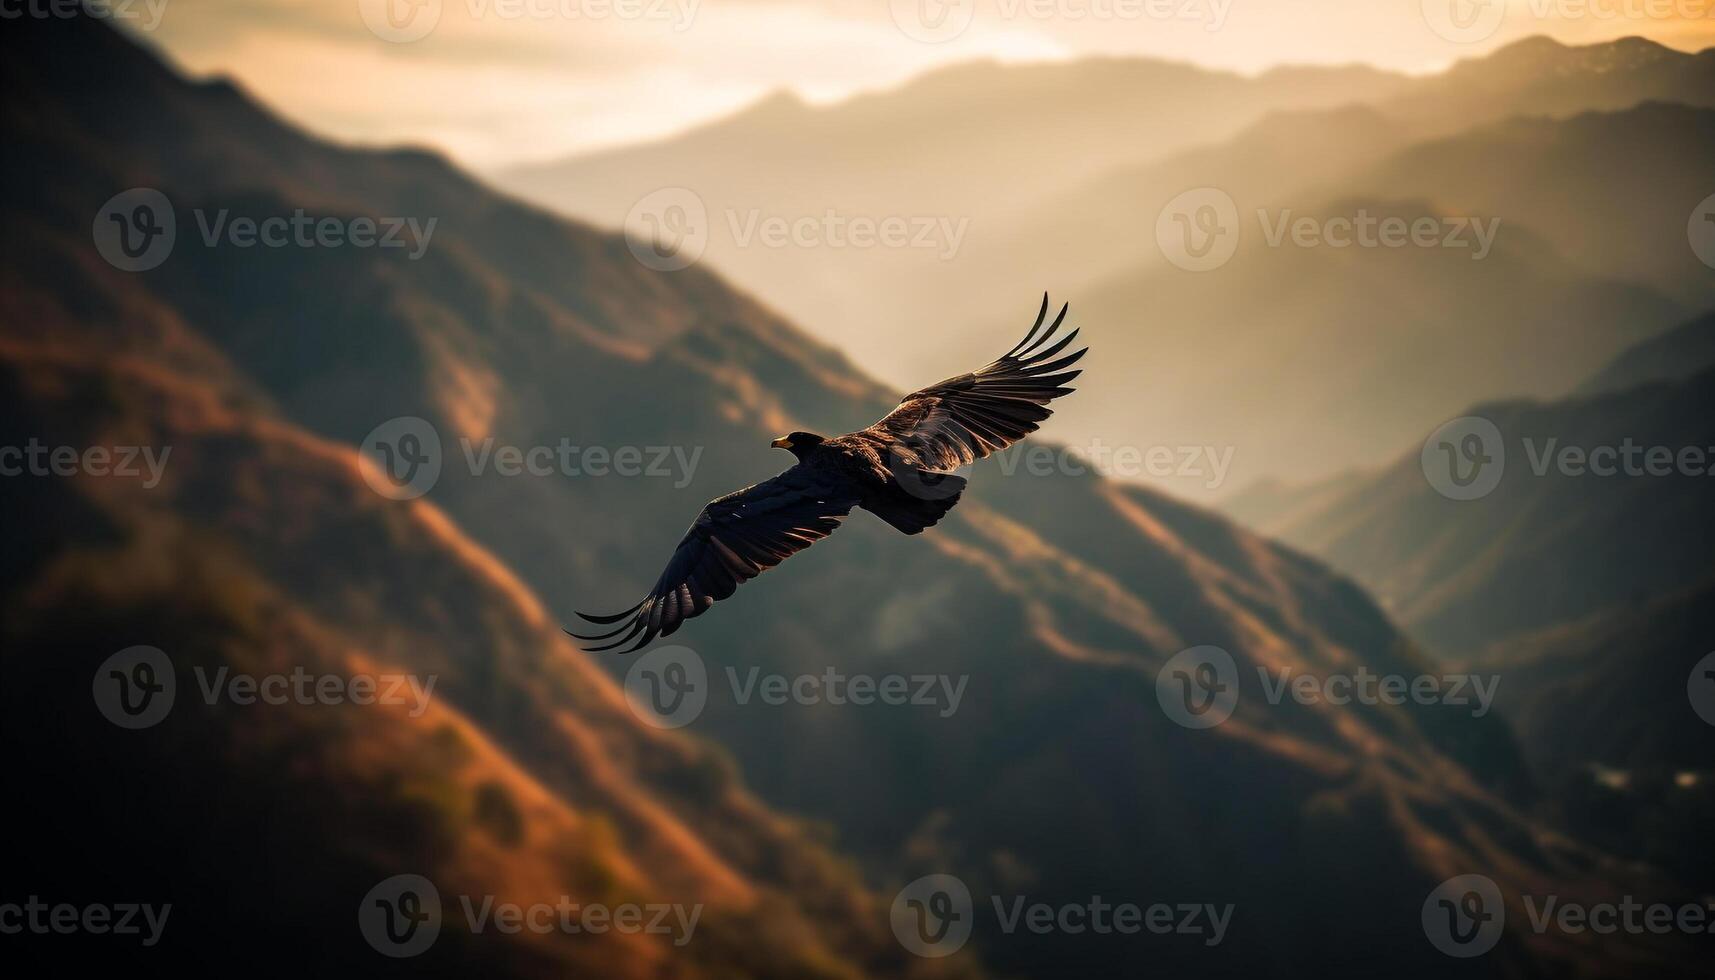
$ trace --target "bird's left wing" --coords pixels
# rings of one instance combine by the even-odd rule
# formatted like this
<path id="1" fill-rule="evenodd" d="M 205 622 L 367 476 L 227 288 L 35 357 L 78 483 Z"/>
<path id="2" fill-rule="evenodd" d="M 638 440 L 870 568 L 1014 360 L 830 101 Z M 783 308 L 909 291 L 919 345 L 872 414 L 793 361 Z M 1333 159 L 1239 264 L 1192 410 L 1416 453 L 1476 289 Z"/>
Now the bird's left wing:
<path id="1" fill-rule="evenodd" d="M 797 465 L 771 479 L 710 501 L 681 540 L 667 566 L 647 596 L 631 609 L 607 617 L 577 613 L 585 620 L 600 625 L 620 624 L 612 632 L 589 636 L 572 633 L 577 639 L 614 642 L 585 648 L 593 652 L 634 644 L 622 652 L 633 652 L 660 636 L 672 635 L 685 620 L 702 614 L 715 602 L 730 596 L 738 586 L 833 532 L 858 501 L 854 490 L 835 475 Z"/>
<path id="2" fill-rule="evenodd" d="M 1025 338 L 1007 354 L 975 372 L 948 379 L 906 396 L 897 408 L 866 430 L 889 444 L 900 461 L 929 470 L 947 471 L 990 455 L 1027 436 L 1052 414 L 1047 403 L 1074 390 L 1065 386 L 1082 372 L 1067 369 L 1081 358 L 1088 348 L 1055 358 L 1078 337 L 1076 329 L 1049 346 L 1064 321 L 1068 308 L 1064 306 L 1044 331 L 1049 298 L 1045 295 L 1035 323 Z"/>

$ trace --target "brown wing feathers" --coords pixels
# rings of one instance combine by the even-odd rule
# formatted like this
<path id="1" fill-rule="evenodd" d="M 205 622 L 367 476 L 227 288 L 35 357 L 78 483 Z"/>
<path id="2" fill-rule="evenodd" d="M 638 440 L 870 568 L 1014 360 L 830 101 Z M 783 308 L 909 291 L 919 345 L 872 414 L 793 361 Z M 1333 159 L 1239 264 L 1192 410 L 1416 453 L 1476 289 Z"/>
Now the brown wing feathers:
<path id="1" fill-rule="evenodd" d="M 629 610 L 606 616 L 577 613 L 581 618 L 598 625 L 620 624 L 614 631 L 596 635 L 569 634 L 582 640 L 613 642 L 588 648 L 594 652 L 632 645 L 622 652 L 633 652 L 659 637 L 673 634 L 685 620 L 700 615 L 717 601 L 729 597 L 741 584 L 833 532 L 857 501 L 850 491 L 796 466 L 777 477 L 710 502 L 680 541 L 668 565 L 646 597 Z"/>
<path id="2" fill-rule="evenodd" d="M 969 463 L 1003 449 L 1033 432 L 1052 414 L 1047 403 L 1074 390 L 1065 386 L 1082 372 L 1067 369 L 1086 353 L 1087 347 L 1054 360 L 1078 335 L 1077 328 L 1049 346 L 1065 319 L 1068 307 L 1064 306 L 1044 331 L 1048 302 L 1046 294 L 1035 323 L 1022 341 L 1002 357 L 975 372 L 946 380 L 906 396 L 899 407 L 868 430 L 891 443 L 905 445 L 928 469 L 949 469 Z"/>

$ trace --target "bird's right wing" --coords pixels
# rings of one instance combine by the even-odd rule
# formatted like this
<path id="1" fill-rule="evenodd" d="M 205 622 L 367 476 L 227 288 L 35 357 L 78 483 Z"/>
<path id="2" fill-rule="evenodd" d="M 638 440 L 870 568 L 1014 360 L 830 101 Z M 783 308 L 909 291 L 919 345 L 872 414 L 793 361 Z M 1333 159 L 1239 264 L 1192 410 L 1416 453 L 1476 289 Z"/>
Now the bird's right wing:
<path id="1" fill-rule="evenodd" d="M 612 649 L 636 642 L 623 652 L 633 652 L 660 636 L 672 635 L 685 620 L 702 614 L 715 602 L 730 596 L 738 586 L 833 532 L 858 501 L 852 488 L 841 483 L 837 476 L 796 465 L 776 477 L 709 502 L 681 540 L 667 566 L 646 597 L 629 610 L 608 617 L 578 613 L 585 620 L 600 625 L 620 625 L 603 635 L 569 634 L 579 639 L 613 642 L 585 648 L 593 652 Z"/>
<path id="2" fill-rule="evenodd" d="M 1087 347 L 1056 358 L 1078 335 L 1076 328 L 1057 342 L 1049 344 L 1063 323 L 1068 309 L 1064 306 L 1044 331 L 1049 299 L 1046 295 L 1030 333 L 1011 351 L 977 371 L 943 381 L 907 395 L 893 411 L 866 430 L 889 445 L 892 453 L 904 462 L 931 471 L 953 470 L 1003 449 L 1037 430 L 1041 422 L 1051 415 L 1050 402 L 1074 390 L 1064 386 L 1079 376 L 1080 370 L 1067 370 L 1085 354 Z"/>

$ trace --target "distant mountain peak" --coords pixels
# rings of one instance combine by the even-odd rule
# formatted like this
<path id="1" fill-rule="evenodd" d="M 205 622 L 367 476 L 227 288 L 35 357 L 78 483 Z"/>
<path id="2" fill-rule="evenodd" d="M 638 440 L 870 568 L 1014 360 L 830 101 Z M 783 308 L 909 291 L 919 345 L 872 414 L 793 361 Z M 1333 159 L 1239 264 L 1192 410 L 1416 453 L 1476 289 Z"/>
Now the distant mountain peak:
<path id="1" fill-rule="evenodd" d="M 1501 48 L 1485 58 L 1474 60 L 1468 64 L 1513 67 L 1527 66 L 1564 72 L 1584 72 L 1601 73 L 1632 70 L 1661 62 L 1693 57 L 1641 36 L 1632 36 L 1584 45 L 1569 45 L 1549 37 L 1540 35 L 1523 39 Z"/>

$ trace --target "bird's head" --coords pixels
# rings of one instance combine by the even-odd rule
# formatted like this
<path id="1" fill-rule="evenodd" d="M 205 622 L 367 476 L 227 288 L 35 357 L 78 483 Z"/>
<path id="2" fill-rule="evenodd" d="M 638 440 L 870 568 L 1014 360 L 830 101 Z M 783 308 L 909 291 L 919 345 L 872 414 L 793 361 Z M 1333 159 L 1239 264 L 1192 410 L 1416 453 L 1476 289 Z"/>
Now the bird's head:
<path id="1" fill-rule="evenodd" d="M 824 436 L 801 431 L 795 431 L 777 438 L 771 442 L 771 447 L 786 449 L 802 461 L 805 453 L 819 445 L 824 441 Z"/>

